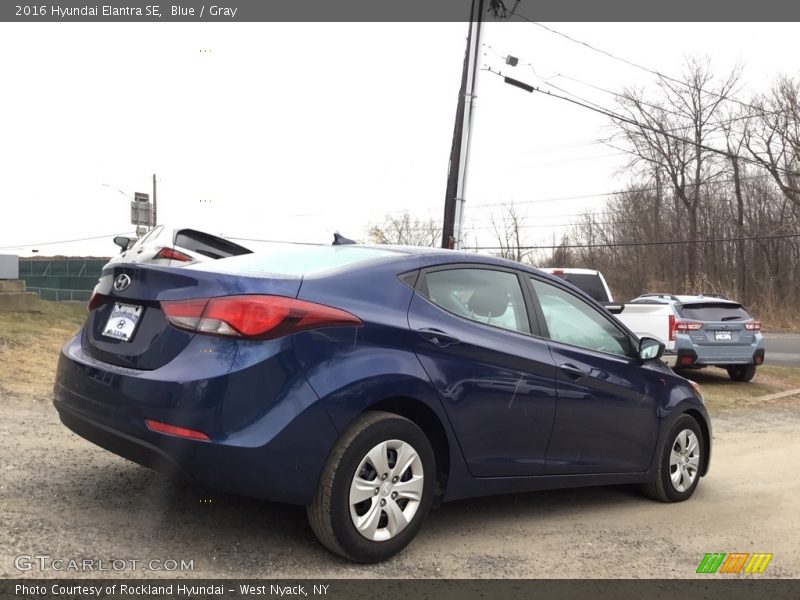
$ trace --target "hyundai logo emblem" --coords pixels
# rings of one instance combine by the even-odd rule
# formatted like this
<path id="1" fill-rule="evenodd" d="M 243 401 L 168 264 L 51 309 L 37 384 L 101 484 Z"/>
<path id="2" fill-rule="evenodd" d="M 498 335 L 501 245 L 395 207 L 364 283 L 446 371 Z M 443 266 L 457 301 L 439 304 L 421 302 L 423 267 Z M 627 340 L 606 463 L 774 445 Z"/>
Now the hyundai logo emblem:
<path id="1" fill-rule="evenodd" d="M 130 277 L 126 274 L 120 274 L 114 281 L 113 287 L 117 291 L 123 291 L 128 288 L 131 282 Z"/>

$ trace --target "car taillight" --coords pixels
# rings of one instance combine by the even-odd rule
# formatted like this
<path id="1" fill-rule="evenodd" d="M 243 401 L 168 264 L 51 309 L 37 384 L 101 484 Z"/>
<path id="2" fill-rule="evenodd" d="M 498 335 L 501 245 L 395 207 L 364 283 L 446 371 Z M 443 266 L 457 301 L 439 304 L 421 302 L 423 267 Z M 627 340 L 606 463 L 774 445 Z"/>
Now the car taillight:
<path id="1" fill-rule="evenodd" d="M 363 322 L 352 314 L 336 308 L 287 297 L 263 295 L 241 295 L 235 296 L 160 302 L 162 309 L 169 322 L 176 327 L 193 332 L 213 335 L 263 340 L 276 338 L 300 331 L 318 327 L 339 326 L 360 326 Z"/>
<path id="2" fill-rule="evenodd" d="M 154 258 L 161 259 L 167 259 L 179 261 L 184 262 L 193 262 L 194 259 L 190 256 L 184 253 L 169 247 L 164 247 L 156 254 Z"/>
<path id="3" fill-rule="evenodd" d="M 761 330 L 761 322 L 756 320 L 752 321 L 744 324 L 746 330 L 755 331 L 757 331 Z"/>
<path id="4" fill-rule="evenodd" d="M 151 431 L 191 439 L 207 441 L 210 440 L 209 436 L 199 431 L 173 425 L 153 420 L 148 419 L 144 420 L 147 426 Z"/>
<path id="5" fill-rule="evenodd" d="M 699 322 L 685 321 L 675 321 L 675 331 L 695 331 L 703 329 L 703 324 Z"/>
<path id="6" fill-rule="evenodd" d="M 669 315 L 669 341 L 675 341 L 675 333 L 676 323 L 674 315 Z"/>
<path id="7" fill-rule="evenodd" d="M 93 291 L 89 301 L 87 305 L 87 310 L 90 312 L 104 303 L 107 297 L 103 294 L 99 294 L 95 291 Z"/>

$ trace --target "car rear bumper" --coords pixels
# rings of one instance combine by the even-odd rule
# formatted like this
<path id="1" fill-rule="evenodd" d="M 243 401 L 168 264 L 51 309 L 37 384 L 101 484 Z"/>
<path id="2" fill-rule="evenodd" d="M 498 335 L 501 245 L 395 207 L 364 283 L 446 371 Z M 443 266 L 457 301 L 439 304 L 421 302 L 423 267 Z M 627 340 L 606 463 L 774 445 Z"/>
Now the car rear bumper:
<path id="1" fill-rule="evenodd" d="M 325 460 L 338 435 L 328 414 L 298 368 L 296 373 L 287 356 L 279 355 L 287 384 L 276 398 L 268 393 L 267 376 L 279 376 L 269 367 L 270 357 L 251 356 L 238 371 L 225 364 L 203 366 L 189 356 L 202 380 L 189 380 L 179 377 L 180 365 L 169 364 L 159 370 L 142 372 L 102 363 L 83 353 L 78 336 L 65 345 L 60 356 L 54 394 L 54 404 L 63 423 L 80 436 L 118 455 L 150 468 L 187 478 L 215 489 L 287 503 L 304 505 L 312 501 Z M 207 433 L 210 440 L 191 439 L 152 431 L 147 427 L 146 418 Z M 234 408 L 239 417 L 225 413 L 225 403 Z"/>

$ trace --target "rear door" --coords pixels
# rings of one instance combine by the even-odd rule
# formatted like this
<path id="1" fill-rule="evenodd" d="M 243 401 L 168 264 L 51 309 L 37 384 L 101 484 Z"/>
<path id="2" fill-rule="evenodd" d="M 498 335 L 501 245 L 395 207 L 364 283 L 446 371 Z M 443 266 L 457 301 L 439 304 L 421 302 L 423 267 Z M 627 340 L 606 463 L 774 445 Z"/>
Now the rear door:
<path id="1" fill-rule="evenodd" d="M 532 475 L 544 473 L 546 452 L 555 410 L 555 372 L 546 341 L 533 337 L 529 313 L 530 302 L 520 274 L 512 270 L 460 265 L 425 270 L 421 273 L 409 311 L 409 323 L 414 336 L 416 353 L 438 392 L 458 439 L 470 472 L 477 477 Z"/>
<path id="2" fill-rule="evenodd" d="M 529 281 L 544 335 L 550 339 L 549 346 L 557 372 L 557 404 L 551 440 L 547 453 L 547 473 L 560 474 L 637 472 L 646 470 L 651 463 L 658 430 L 657 406 L 659 397 L 666 389 L 666 381 L 657 367 L 642 366 L 634 356 L 635 341 L 607 314 L 567 288 L 532 276 Z"/>

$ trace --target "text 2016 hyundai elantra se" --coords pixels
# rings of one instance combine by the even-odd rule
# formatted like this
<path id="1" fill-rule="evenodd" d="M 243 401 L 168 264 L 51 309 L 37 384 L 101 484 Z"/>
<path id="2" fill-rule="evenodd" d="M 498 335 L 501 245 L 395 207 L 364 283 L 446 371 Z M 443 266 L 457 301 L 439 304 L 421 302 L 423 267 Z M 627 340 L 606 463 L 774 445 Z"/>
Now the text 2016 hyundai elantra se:
<path id="1" fill-rule="evenodd" d="M 432 503 L 474 496 L 586 485 L 640 483 L 647 494 L 666 503 L 688 499 L 709 467 L 711 425 L 698 390 L 658 360 L 663 348 L 655 339 L 638 339 L 592 299 L 563 281 L 519 264 L 483 256 L 441 250 L 352 246 L 307 247 L 235 257 L 184 268 L 119 263 L 104 270 L 83 329 L 63 347 L 57 374 L 54 402 L 65 425 L 86 439 L 143 465 L 177 473 L 222 490 L 307 506 L 311 526 L 325 547 L 363 563 L 384 560 L 404 548 L 418 531 Z"/>

